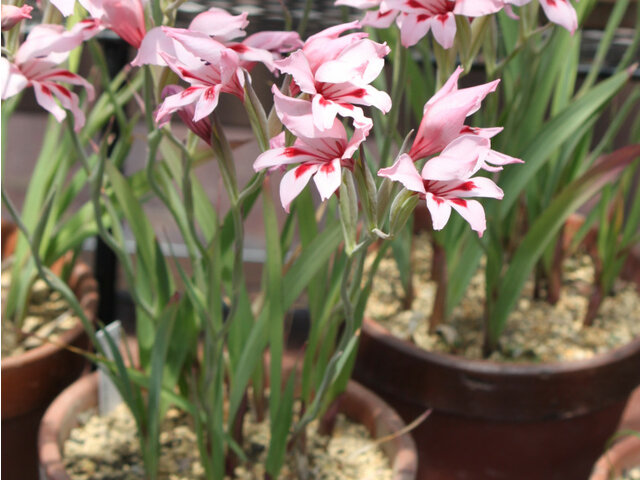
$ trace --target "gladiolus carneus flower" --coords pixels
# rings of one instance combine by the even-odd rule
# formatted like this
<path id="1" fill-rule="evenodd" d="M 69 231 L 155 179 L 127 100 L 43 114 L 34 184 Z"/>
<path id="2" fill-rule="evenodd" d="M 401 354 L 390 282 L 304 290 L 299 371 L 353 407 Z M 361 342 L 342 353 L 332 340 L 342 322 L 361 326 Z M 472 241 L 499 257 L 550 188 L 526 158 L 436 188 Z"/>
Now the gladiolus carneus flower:
<path id="1" fill-rule="evenodd" d="M 329 198 L 339 187 L 342 179 L 341 167 L 352 168 L 353 164 L 352 156 L 369 133 L 373 124 L 357 125 L 350 140 L 342 123 L 335 117 L 331 128 L 321 130 L 316 127 L 313 121 L 312 106 L 310 102 L 285 96 L 274 85 L 273 89 L 276 111 L 281 121 L 297 138 L 292 147 L 278 146 L 261 154 L 254 163 L 254 170 L 259 171 L 266 168 L 283 167 L 293 164 L 301 164 L 289 170 L 283 177 L 280 186 L 280 195 L 283 208 L 288 212 L 292 201 L 296 198 L 306 185 L 313 178 L 322 200 Z M 272 145 L 281 145 L 277 141 Z"/>

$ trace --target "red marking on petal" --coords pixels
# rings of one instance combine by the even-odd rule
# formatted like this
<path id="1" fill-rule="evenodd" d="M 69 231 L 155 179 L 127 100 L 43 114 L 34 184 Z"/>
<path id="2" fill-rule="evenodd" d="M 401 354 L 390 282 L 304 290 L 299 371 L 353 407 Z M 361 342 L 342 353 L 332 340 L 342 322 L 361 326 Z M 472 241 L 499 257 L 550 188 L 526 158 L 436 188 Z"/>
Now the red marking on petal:
<path id="1" fill-rule="evenodd" d="M 193 92 L 198 89 L 194 87 L 190 87 L 186 89 L 181 93 L 181 98 L 183 98 L 193 93 Z"/>
<path id="2" fill-rule="evenodd" d="M 475 184 L 471 181 L 470 181 L 463 183 L 455 188 L 457 189 L 455 190 L 469 191 L 474 190 L 472 189 L 476 188 Z"/>
<path id="3" fill-rule="evenodd" d="M 470 126 L 464 125 L 460 132 L 460 134 L 477 134 L 478 130 L 479 129 Z"/>
<path id="4" fill-rule="evenodd" d="M 463 199 L 459 198 L 454 198 L 450 200 L 453 203 L 466 208 L 467 206 L 467 201 Z"/>
<path id="5" fill-rule="evenodd" d="M 448 15 L 444 14 L 442 14 L 437 16 L 437 20 L 441 22 L 444 25 L 446 22 L 448 18 Z"/>
<path id="6" fill-rule="evenodd" d="M 285 156 L 290 158 L 301 154 L 305 152 L 295 147 L 288 147 L 284 149 L 283 153 Z"/>
<path id="7" fill-rule="evenodd" d="M 425 21 L 429 19 L 431 17 L 425 14 L 421 14 L 417 16 L 417 22 L 420 23 Z"/>
<path id="8" fill-rule="evenodd" d="M 68 89 L 60 85 L 54 84 L 54 86 L 59 93 L 68 98 L 71 98 L 71 94 Z"/>
<path id="9" fill-rule="evenodd" d="M 55 72 L 55 75 L 69 78 L 75 78 L 76 76 L 76 75 L 70 72 L 65 70 L 60 70 L 62 71 Z"/>
<path id="10" fill-rule="evenodd" d="M 215 98 L 216 94 L 216 93 L 214 88 L 208 88 L 205 92 L 205 94 L 204 95 L 206 100 L 211 101 Z"/>
<path id="11" fill-rule="evenodd" d="M 367 93 L 365 89 L 360 88 L 349 93 L 349 95 L 358 98 L 363 98 Z"/>
<path id="12" fill-rule="evenodd" d="M 420 9 L 424 8 L 425 7 L 418 2 L 419 1 L 413 0 L 408 0 L 405 5 L 411 8 Z"/>
<path id="13" fill-rule="evenodd" d="M 434 195 L 433 197 L 432 195 L 433 200 L 439 205 L 442 205 L 440 204 L 444 203 L 444 199 L 440 197 Z"/>
<path id="14" fill-rule="evenodd" d="M 240 43 L 234 45 L 232 45 L 228 48 L 230 48 L 236 52 L 239 53 L 246 53 L 249 49 L 248 47 Z"/>
<path id="15" fill-rule="evenodd" d="M 322 96 L 320 96 L 319 99 L 319 104 L 323 106 L 326 106 L 330 104 L 331 102 L 327 100 Z"/>
<path id="16" fill-rule="evenodd" d="M 320 167 L 320 171 L 321 171 L 328 174 L 334 172 L 335 170 L 333 163 L 326 163 Z"/>
<path id="17" fill-rule="evenodd" d="M 305 164 L 302 164 L 295 169 L 294 177 L 297 179 L 302 176 L 305 172 L 309 170 L 312 166 L 311 164 Z"/>
<path id="18" fill-rule="evenodd" d="M 42 92 L 46 95 L 51 96 L 52 94 L 50 88 L 49 88 L 45 85 L 41 85 Z"/>

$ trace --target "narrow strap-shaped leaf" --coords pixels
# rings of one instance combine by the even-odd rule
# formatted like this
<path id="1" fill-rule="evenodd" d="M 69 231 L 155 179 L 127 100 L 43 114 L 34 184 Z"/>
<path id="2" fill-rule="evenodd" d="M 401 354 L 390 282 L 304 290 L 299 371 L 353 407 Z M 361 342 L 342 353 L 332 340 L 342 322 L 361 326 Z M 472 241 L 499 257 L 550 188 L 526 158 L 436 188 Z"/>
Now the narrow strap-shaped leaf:
<path id="1" fill-rule="evenodd" d="M 557 233 L 568 217 L 572 213 L 589 198 L 600 190 L 602 186 L 615 179 L 620 172 L 640 154 L 640 145 L 631 145 L 606 156 L 582 176 L 567 186 L 538 218 L 520 244 L 514 255 L 501 283 L 498 300 L 489 320 L 490 335 L 493 340 L 497 339 L 504 328 L 509 314 L 513 308 L 523 287 L 533 268 L 548 243 Z"/>

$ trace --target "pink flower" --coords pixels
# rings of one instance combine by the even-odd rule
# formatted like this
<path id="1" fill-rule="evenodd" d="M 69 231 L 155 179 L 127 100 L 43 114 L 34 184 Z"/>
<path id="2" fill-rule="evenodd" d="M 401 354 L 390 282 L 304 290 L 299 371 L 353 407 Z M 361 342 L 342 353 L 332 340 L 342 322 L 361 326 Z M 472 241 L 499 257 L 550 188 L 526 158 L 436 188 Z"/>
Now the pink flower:
<path id="1" fill-rule="evenodd" d="M 12 28 L 18 23 L 24 19 L 31 19 L 30 13 L 34 8 L 25 4 L 21 7 L 18 7 L 11 5 L 2 4 L 1 9 L 1 27 L 2 31 L 10 30 Z"/>
<path id="2" fill-rule="evenodd" d="M 358 124 L 371 123 L 358 105 L 374 106 L 386 113 L 391 107 L 391 100 L 388 94 L 369 85 L 380 73 L 384 65 L 384 57 L 390 50 L 386 44 L 379 44 L 368 39 L 368 33 L 358 32 L 340 36 L 345 31 L 360 27 L 359 22 L 352 22 L 329 28 L 309 38 L 301 49 L 282 60 L 276 62 L 277 68 L 283 73 L 291 74 L 295 83 L 294 94 L 299 90 L 310 95 L 312 99 L 313 122 L 320 129 L 328 129 L 332 127 L 337 114 L 353 118 Z"/>
<path id="3" fill-rule="evenodd" d="M 443 86 L 424 106 L 422 119 L 412 146 L 408 154 L 416 161 L 430 156 L 440 151 L 463 133 L 473 133 L 486 138 L 490 138 L 500 132 L 502 129 L 471 129 L 464 125 L 466 118 L 480 108 L 482 100 L 497 87 L 499 80 L 470 88 L 458 89 L 457 82 L 463 68 L 459 66 Z M 518 161 L 514 159 L 512 163 Z"/>
<path id="4" fill-rule="evenodd" d="M 32 86 L 38 103 L 46 110 L 53 114 L 58 121 L 62 121 L 66 116 L 64 109 L 70 110 L 74 116 L 76 130 L 81 129 L 85 121 L 85 116 L 79 106 L 78 96 L 59 82 L 81 86 L 86 89 L 89 100 L 93 100 L 94 92 L 93 86 L 80 76 L 60 68 L 59 64 L 66 60 L 70 51 L 99 30 L 95 22 L 85 21 L 75 25 L 71 31 L 64 31 L 63 27 L 58 25 L 41 25 L 34 27 L 25 41 L 17 50 L 13 64 L 4 57 L 0 59 L 0 87 L 3 100 L 12 97 L 27 87 Z M 59 106 L 55 99 L 59 101 Z"/>
<path id="5" fill-rule="evenodd" d="M 260 32 L 250 36 L 241 42 L 234 40 L 246 35 L 244 29 L 248 24 L 246 13 L 234 16 L 221 9 L 213 8 L 196 16 L 192 21 L 187 31 L 198 32 L 209 36 L 237 53 L 243 68 L 249 70 L 258 62 L 264 63 L 271 71 L 275 71 L 274 60 L 281 58 L 281 54 L 293 50 L 302 46 L 302 42 L 296 32 Z M 162 28 L 158 27 L 149 31 L 142 43 L 138 55 L 131 64 L 135 65 L 150 64 L 162 65 L 166 64 L 158 52 L 165 52 L 175 56 L 176 42 L 168 36 Z"/>
<path id="6" fill-rule="evenodd" d="M 504 192 L 491 180 L 484 177 L 473 177 L 485 164 L 489 151 L 486 139 L 473 135 L 462 135 L 449 144 L 440 155 L 426 162 L 420 175 L 411 157 L 403 153 L 393 166 L 379 170 L 378 175 L 402 183 L 407 189 L 418 193 L 421 199 L 424 199 L 432 218 L 434 230 L 441 230 L 446 224 L 453 209 L 457 211 L 481 237 L 487 226 L 483 206 L 477 200 L 468 200 L 469 197 L 484 197 L 502 199 Z"/>
<path id="7" fill-rule="evenodd" d="M 453 47 L 456 30 L 455 14 L 470 17 L 477 17 L 495 13 L 503 8 L 504 0 L 338 0 L 337 4 L 343 4 L 358 8 L 365 8 L 378 7 L 377 11 L 369 11 L 361 23 L 377 28 L 387 28 L 395 20 L 401 32 L 401 41 L 403 46 L 407 47 L 415 45 L 431 30 L 435 39 L 446 49 Z"/>
<path id="8" fill-rule="evenodd" d="M 186 126 L 208 144 L 211 145 L 212 126 L 209 117 L 205 117 L 197 121 L 192 120 L 195 115 L 195 108 L 193 104 L 189 104 L 175 110 Z M 165 98 L 169 96 L 181 94 L 185 90 L 181 87 L 176 85 L 169 85 L 163 89 L 161 96 Z M 165 110 L 162 114 L 156 113 L 156 121 L 159 129 L 169 122 L 173 111 Z"/>
<path id="9" fill-rule="evenodd" d="M 577 28 L 578 24 L 577 15 L 576 11 L 568 0 L 540 0 L 540 4 L 549 20 L 554 23 L 559 24 L 573 34 Z M 518 6 L 524 5 L 530 2 L 532 0 L 504 0 L 509 14 L 517 19 L 518 17 L 513 15 L 510 4 Z"/>
<path id="10" fill-rule="evenodd" d="M 353 168 L 352 156 L 369 133 L 373 124 L 357 125 L 352 136 L 348 140 L 346 131 L 341 122 L 336 118 L 330 128 L 320 130 L 314 125 L 311 102 L 284 96 L 274 85 L 273 89 L 275 105 L 278 116 L 282 122 L 297 138 L 292 147 L 282 146 L 282 137 L 278 137 L 272 144 L 275 147 L 261 154 L 253 164 L 255 171 L 271 168 L 285 167 L 292 164 L 301 164 L 289 170 L 283 177 L 280 186 L 280 195 L 283 208 L 288 212 L 292 201 L 296 198 L 306 185 L 313 178 L 322 200 L 329 198 L 340 186 L 342 176 L 341 167 Z"/>
<path id="11" fill-rule="evenodd" d="M 165 52 L 159 53 L 169 67 L 191 86 L 185 90 L 167 97 L 159 108 L 156 119 L 157 121 L 170 114 L 191 104 L 195 104 L 193 122 L 197 122 L 207 116 L 216 108 L 221 92 L 231 93 L 242 99 L 244 95 L 243 85 L 244 78 L 239 67 L 239 59 L 236 53 L 202 33 L 163 27 L 165 34 L 177 42 L 178 47 L 173 50 L 177 57 Z"/>
<path id="12" fill-rule="evenodd" d="M 80 0 L 81 3 L 94 19 L 98 20 L 102 26 L 111 30 L 135 48 L 139 48 L 146 33 L 144 10 L 141 0 Z"/>

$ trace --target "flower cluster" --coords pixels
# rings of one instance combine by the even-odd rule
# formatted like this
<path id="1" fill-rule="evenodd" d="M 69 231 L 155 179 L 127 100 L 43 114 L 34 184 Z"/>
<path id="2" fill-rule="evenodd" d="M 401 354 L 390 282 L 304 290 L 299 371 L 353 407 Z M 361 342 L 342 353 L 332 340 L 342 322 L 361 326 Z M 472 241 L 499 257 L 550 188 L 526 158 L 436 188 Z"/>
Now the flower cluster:
<path id="1" fill-rule="evenodd" d="M 360 9 L 369 9 L 362 21 L 363 25 L 379 28 L 387 28 L 395 21 L 401 33 L 402 44 L 406 47 L 413 46 L 431 31 L 435 39 L 443 48 L 448 49 L 453 46 L 457 28 L 455 15 L 473 18 L 492 14 L 504 9 L 507 14 L 516 19 L 519 18 L 513 13 L 512 5 L 523 6 L 532 0 L 337 0 L 336 5 L 345 5 Z M 577 15 L 569 0 L 539 0 L 548 18 L 573 33 L 577 27 Z"/>

